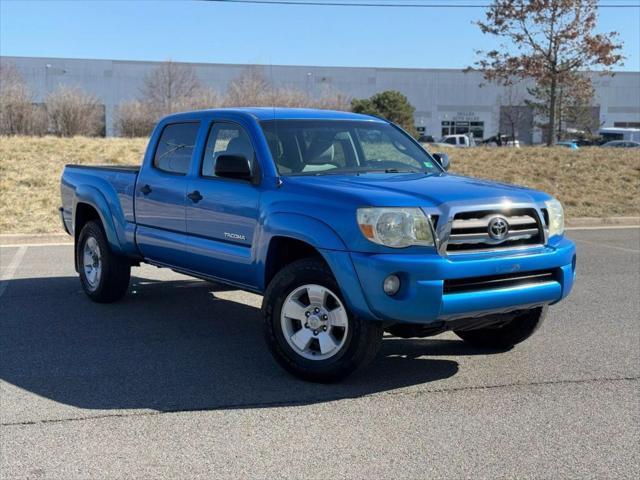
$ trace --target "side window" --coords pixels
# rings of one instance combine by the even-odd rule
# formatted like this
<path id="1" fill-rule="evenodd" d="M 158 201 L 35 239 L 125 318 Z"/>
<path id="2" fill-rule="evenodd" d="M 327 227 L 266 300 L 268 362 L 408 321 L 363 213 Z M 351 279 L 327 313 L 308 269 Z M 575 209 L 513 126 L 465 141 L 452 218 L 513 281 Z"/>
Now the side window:
<path id="1" fill-rule="evenodd" d="M 244 128 L 238 125 L 229 123 L 214 123 L 209 133 L 202 163 L 201 171 L 201 175 L 205 177 L 215 177 L 215 166 L 217 159 L 220 155 L 233 155 L 242 156 L 248 159 L 251 165 L 252 172 L 254 168 L 255 154 L 250 139 Z"/>
<path id="2" fill-rule="evenodd" d="M 191 162 L 200 123 L 194 122 L 192 123 L 184 123 L 170 124 L 165 127 L 160 137 L 153 161 L 154 167 L 165 172 L 184 175 L 188 173 Z"/>
<path id="3" fill-rule="evenodd" d="M 444 143 L 449 144 L 455 145 L 456 143 L 456 137 L 448 137 L 450 138 L 446 138 Z"/>

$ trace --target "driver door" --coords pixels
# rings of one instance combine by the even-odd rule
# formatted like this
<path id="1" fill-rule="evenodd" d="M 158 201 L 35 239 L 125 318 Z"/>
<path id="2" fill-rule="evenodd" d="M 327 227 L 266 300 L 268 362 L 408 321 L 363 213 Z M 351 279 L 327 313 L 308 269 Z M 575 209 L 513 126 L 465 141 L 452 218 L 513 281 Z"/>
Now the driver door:
<path id="1" fill-rule="evenodd" d="M 249 160 L 254 172 L 257 166 L 253 145 L 247 132 L 240 124 L 223 121 L 215 121 L 210 125 L 205 149 L 196 172 L 189 184 L 187 196 L 186 223 L 190 269 L 201 274 L 238 284 L 256 287 L 256 282 L 252 251 L 258 219 L 259 191 L 257 184 L 248 181 L 217 177 L 215 173 L 216 160 L 222 154 L 243 156 Z"/>

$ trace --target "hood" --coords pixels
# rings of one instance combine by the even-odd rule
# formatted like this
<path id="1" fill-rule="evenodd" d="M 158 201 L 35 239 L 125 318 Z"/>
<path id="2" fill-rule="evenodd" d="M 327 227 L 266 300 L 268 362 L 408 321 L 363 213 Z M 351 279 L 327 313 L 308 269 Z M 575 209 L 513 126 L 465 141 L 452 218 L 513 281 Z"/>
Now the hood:
<path id="1" fill-rule="evenodd" d="M 467 177 L 447 174 L 436 175 L 412 174 L 368 174 L 357 175 L 327 175 L 286 177 L 286 182 L 303 187 L 307 190 L 321 190 L 320 194 L 346 196 L 356 196 L 361 205 L 382 206 L 430 206 L 435 207 L 443 203 L 458 202 L 480 203 L 481 202 L 507 199 L 513 202 L 539 202 L 550 198 L 547 194 L 523 187 Z"/>

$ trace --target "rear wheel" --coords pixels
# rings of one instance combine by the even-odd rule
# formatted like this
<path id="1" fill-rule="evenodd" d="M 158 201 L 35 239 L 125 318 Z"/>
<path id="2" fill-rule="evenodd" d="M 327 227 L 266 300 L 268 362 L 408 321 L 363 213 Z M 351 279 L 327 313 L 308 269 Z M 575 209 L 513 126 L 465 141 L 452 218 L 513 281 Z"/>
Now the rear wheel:
<path id="1" fill-rule="evenodd" d="M 130 278 L 130 264 L 128 260 L 113 253 L 109 246 L 103 230 L 99 222 L 90 220 L 81 230 L 76 247 L 76 259 L 79 270 L 81 284 L 85 293 L 94 301 L 102 303 L 112 302 L 118 300 L 124 296 L 128 289 Z"/>
<path id="2" fill-rule="evenodd" d="M 507 323 L 497 327 L 488 327 L 472 330 L 458 330 L 454 332 L 467 343 L 477 346 L 502 349 L 508 349 L 530 337 L 541 325 L 547 313 L 548 307 L 547 306 L 531 309 L 517 315 Z"/>
<path id="3" fill-rule="evenodd" d="M 375 356 L 381 345 L 383 330 L 379 323 L 361 319 L 349 312 L 341 296 L 339 288 L 328 266 L 321 259 L 303 259 L 288 265 L 276 275 L 265 292 L 263 307 L 266 340 L 272 354 L 281 366 L 294 375 L 305 380 L 320 382 L 338 381 L 368 364 Z"/>

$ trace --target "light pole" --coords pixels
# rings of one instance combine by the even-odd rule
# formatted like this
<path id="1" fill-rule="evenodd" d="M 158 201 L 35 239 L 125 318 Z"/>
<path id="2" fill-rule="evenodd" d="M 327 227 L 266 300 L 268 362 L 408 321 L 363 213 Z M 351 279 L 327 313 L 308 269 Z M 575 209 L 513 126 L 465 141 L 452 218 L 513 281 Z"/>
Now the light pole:
<path id="1" fill-rule="evenodd" d="M 310 97 L 310 89 L 311 85 L 310 85 L 312 74 L 311 72 L 307 72 L 306 77 L 306 91 L 307 97 Z"/>
<path id="2" fill-rule="evenodd" d="M 46 64 L 45 65 L 45 80 L 44 97 L 45 97 L 50 93 L 49 76 L 50 69 L 52 68 L 52 64 L 48 63 Z"/>

